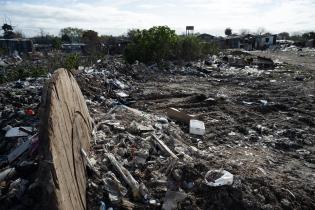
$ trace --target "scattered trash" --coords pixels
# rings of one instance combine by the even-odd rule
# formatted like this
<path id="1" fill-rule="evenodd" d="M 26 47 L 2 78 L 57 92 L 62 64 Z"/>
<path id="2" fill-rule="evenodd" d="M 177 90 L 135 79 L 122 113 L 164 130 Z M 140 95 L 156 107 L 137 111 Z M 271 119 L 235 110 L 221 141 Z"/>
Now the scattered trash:
<path id="1" fill-rule="evenodd" d="M 35 144 L 38 140 L 38 134 L 35 134 L 35 135 L 29 138 L 19 146 L 16 148 L 7 156 L 8 160 L 9 163 L 13 162 L 13 161 L 26 151 L 31 148 L 33 144 Z"/>
<path id="2" fill-rule="evenodd" d="M 99 202 L 101 203 L 99 210 L 106 210 L 106 206 L 104 202 L 103 201 Z"/>
<path id="3" fill-rule="evenodd" d="M 233 183 L 233 174 L 225 170 L 211 170 L 207 172 L 205 176 L 205 181 L 208 186 L 216 187 L 226 185 L 232 185 Z"/>
<path id="4" fill-rule="evenodd" d="M 185 199 L 188 196 L 185 193 L 181 192 L 167 191 L 165 195 L 164 202 L 162 206 L 162 209 L 165 210 L 172 210 L 177 208 L 177 203 Z"/>
<path id="5" fill-rule="evenodd" d="M 15 168 L 9 168 L 1 172 L 0 173 L 0 182 L 7 180 L 9 180 L 14 176 L 16 175 L 16 171 Z"/>
<path id="6" fill-rule="evenodd" d="M 260 100 L 260 101 L 265 107 L 268 103 L 268 101 L 266 100 Z"/>
<path id="7" fill-rule="evenodd" d="M 119 92 L 115 92 L 118 97 L 125 98 L 130 96 L 124 92 L 120 91 Z"/>
<path id="8" fill-rule="evenodd" d="M 300 65 L 297 72 L 285 62 L 269 60 L 241 52 L 227 51 L 207 58 L 206 62 L 200 61 L 182 65 L 171 62 L 161 71 L 156 64 L 148 66 L 139 62 L 129 65 L 114 57 L 99 60 L 91 67 L 81 67 L 75 75 L 94 121 L 93 138 L 90 143 L 90 150 L 81 150 L 82 159 L 88 169 L 87 205 L 93 209 L 182 209 L 188 206 L 193 209 L 211 208 L 218 209 L 245 208 L 257 209 L 264 208 L 313 208 L 312 187 L 303 182 L 312 183 L 312 177 L 304 176 L 314 169 L 312 147 L 314 134 L 311 108 L 308 104 L 313 98 L 312 91 L 307 89 L 306 82 L 300 88 L 292 88 L 303 81 L 312 81 L 312 76 Z M 36 189 L 36 171 L 38 167 L 37 161 L 42 161 L 36 152 L 40 142 L 38 138 L 33 137 L 37 130 L 40 98 L 45 78 L 27 78 L 0 86 L 0 124 L 1 128 L 0 141 L 0 196 L 1 208 L 12 209 L 26 208 L 32 208 L 28 201 Z M 286 183 L 279 179 L 270 182 L 269 177 L 278 177 L 283 170 L 279 169 L 286 169 L 286 181 L 290 183 L 290 190 L 278 188 Z M 241 178 L 242 183 L 226 170 L 209 170 L 210 165 L 213 169 L 223 167 L 238 174 Z M 16 63 L 3 59 L 8 68 L 12 68 Z M 210 188 L 233 184 L 233 187 Z M 44 164 L 51 164 L 50 160 L 44 159 Z M 11 197 L 20 202 L 11 203 Z M 205 133 L 205 124 L 210 126 Z M 297 165 L 300 170 L 293 170 Z M 272 204 L 265 203 L 272 200 Z"/>
<path id="9" fill-rule="evenodd" d="M 25 137 L 30 135 L 33 131 L 32 127 L 14 127 L 10 129 L 6 132 L 5 137 L 9 138 L 14 137 Z"/>
<path id="10" fill-rule="evenodd" d="M 126 89 L 129 87 L 120 81 L 116 79 L 115 80 L 114 78 L 113 83 L 117 88 L 122 89 Z"/>
<path id="11" fill-rule="evenodd" d="M 34 110 L 30 108 L 29 108 L 25 110 L 25 114 L 29 116 L 34 116 L 35 114 Z"/>
<path id="12" fill-rule="evenodd" d="M 133 196 L 135 199 L 139 199 L 141 195 L 140 194 L 140 186 L 139 184 L 130 173 L 127 169 L 120 164 L 112 154 L 108 153 L 107 156 L 111 163 L 115 168 L 115 169 L 120 175 L 123 179 L 128 185 L 131 188 Z"/>
<path id="13" fill-rule="evenodd" d="M 117 178 L 114 173 L 110 172 L 108 172 L 103 180 L 105 189 L 108 193 L 109 198 L 112 203 L 119 203 L 120 200 L 122 196 L 124 196 L 127 194 L 127 190 L 121 183 Z"/>
<path id="14" fill-rule="evenodd" d="M 189 130 L 190 134 L 200 135 L 204 135 L 205 133 L 205 126 L 203 122 L 198 120 L 190 120 L 190 125 Z"/>

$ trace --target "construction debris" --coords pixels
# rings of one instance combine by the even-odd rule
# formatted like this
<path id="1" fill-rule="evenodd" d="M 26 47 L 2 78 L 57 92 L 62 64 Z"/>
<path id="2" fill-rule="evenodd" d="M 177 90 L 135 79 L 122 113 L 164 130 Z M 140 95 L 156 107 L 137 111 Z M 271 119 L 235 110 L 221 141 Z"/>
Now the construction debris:
<path id="1" fill-rule="evenodd" d="M 223 170 L 211 170 L 207 172 L 205 176 L 205 181 L 207 185 L 214 187 L 226 185 L 232 185 L 233 183 L 233 176 L 230 172 Z"/>
<path id="2" fill-rule="evenodd" d="M 198 120 L 190 120 L 189 129 L 189 133 L 197 135 L 204 135 L 205 133 L 205 126 L 203 122 Z"/>
<path id="3" fill-rule="evenodd" d="M 126 65 L 117 57 L 103 58 L 90 67 L 81 67 L 75 74 L 59 69 L 43 92 L 43 85 L 47 78 L 27 79 L 5 84 L 0 87 L 0 124 L 1 128 L 0 145 L 0 209 L 178 209 L 315 209 L 315 204 L 312 193 L 315 189 L 313 172 L 314 168 L 314 111 L 311 105 L 314 97 L 312 72 L 303 67 L 242 52 L 226 51 L 203 61 L 180 64 L 170 63 L 168 67 L 157 71 L 157 65 L 146 66 L 140 63 Z M 39 114 L 44 114 L 41 124 Z M 41 101 L 42 92 L 46 93 Z M 84 96 L 80 96 L 80 88 Z"/>

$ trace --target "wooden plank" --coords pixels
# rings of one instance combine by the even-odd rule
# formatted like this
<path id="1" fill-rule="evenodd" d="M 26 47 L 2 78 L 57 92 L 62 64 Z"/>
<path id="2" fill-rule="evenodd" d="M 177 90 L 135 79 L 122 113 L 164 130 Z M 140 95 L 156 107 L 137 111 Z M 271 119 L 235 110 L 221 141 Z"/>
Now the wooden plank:
<path id="1" fill-rule="evenodd" d="M 135 199 L 139 199 L 141 195 L 140 194 L 140 186 L 138 182 L 137 182 L 129 171 L 117 161 L 113 154 L 109 153 L 107 153 L 107 156 L 111 163 L 119 174 L 132 190 L 133 196 Z"/>
<path id="2" fill-rule="evenodd" d="M 189 125 L 190 121 L 193 117 L 189 115 L 174 108 L 171 108 L 167 109 L 167 116 L 172 119 L 174 119 L 178 121 L 182 122 Z"/>
<path id="3" fill-rule="evenodd" d="M 158 137 L 153 134 L 152 136 L 156 144 L 157 143 L 163 151 L 174 159 L 177 160 L 178 158 L 170 149 L 164 142 L 157 138 Z"/>

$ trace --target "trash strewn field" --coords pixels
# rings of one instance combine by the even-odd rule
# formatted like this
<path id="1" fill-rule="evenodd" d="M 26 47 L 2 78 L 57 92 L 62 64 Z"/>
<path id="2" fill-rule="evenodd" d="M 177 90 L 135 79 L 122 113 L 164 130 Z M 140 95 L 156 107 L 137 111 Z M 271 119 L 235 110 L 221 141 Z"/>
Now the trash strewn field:
<path id="1" fill-rule="evenodd" d="M 120 57 L 109 57 L 89 67 L 82 67 L 74 73 L 88 106 L 94 125 L 90 151 L 86 151 L 88 173 L 87 204 L 89 209 L 156 209 L 315 209 L 315 158 L 314 154 L 315 128 L 315 112 L 314 108 L 315 88 L 313 60 L 302 57 L 310 65 L 296 65 L 301 57 L 297 54 L 291 58 L 295 63 L 287 63 L 271 54 L 269 59 L 238 51 L 229 51 L 216 56 L 210 57 L 204 61 L 181 64 L 169 63 L 161 70 L 155 65 L 147 66 L 140 63 L 125 65 Z M 36 209 L 35 173 L 38 160 L 36 153 L 36 144 L 41 141 L 36 139 L 40 98 L 42 87 L 46 78 L 39 78 L 5 84 L 0 87 L 1 103 L 1 121 L 0 152 L 1 158 L 0 181 L 0 209 Z M 13 151 L 30 141 L 23 153 L 10 162 L 8 158 Z M 11 176 L 11 171 L 18 172 Z"/>

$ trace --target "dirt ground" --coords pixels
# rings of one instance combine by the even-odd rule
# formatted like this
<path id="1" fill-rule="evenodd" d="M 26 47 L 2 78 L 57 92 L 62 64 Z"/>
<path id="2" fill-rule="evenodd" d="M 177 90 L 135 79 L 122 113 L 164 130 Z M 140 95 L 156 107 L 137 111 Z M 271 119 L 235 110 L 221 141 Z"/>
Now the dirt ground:
<path id="1" fill-rule="evenodd" d="M 269 53 L 270 58 L 288 62 L 288 56 L 291 62 L 278 69 L 263 72 L 258 75 L 225 75 L 221 72 L 213 71 L 205 77 L 170 75 L 163 75 L 147 81 L 133 84 L 137 88 L 133 95 L 135 102 L 132 107 L 152 113 L 164 113 L 168 107 L 174 107 L 180 109 L 189 114 L 197 115 L 199 119 L 204 121 L 206 126 L 206 134 L 200 141 L 187 135 L 187 139 L 190 144 L 202 149 L 212 156 L 209 160 L 199 160 L 207 168 L 223 168 L 234 174 L 236 178 L 233 188 L 211 189 L 206 187 L 201 189 L 194 201 L 201 209 L 315 209 L 315 146 L 315 113 L 314 104 L 315 100 L 314 57 L 308 58 L 291 55 L 287 56 Z M 183 209 L 195 209 L 191 203 L 191 208 L 184 204 Z M 301 59 L 304 66 L 290 65 L 300 63 Z M 187 131 L 188 127 L 182 126 L 183 130 Z"/>
<path id="2" fill-rule="evenodd" d="M 315 61 L 314 63 L 315 57 L 315 52 L 314 50 L 310 51 L 305 51 L 305 50 L 294 52 L 286 51 L 288 52 L 278 51 L 255 51 L 251 53 L 255 55 L 260 55 L 266 57 L 272 58 L 273 59 L 277 59 L 281 61 L 286 62 L 293 65 L 305 67 L 309 69 L 315 70 Z"/>
<path id="3" fill-rule="evenodd" d="M 314 68 L 310 69 L 314 64 L 315 60 L 313 59 L 290 54 L 291 64 L 284 63 L 274 70 L 262 70 L 258 72 L 236 73 L 214 70 L 204 76 L 184 75 L 164 73 L 154 75 L 147 78 L 132 82 L 133 90 L 131 95 L 134 102 L 131 107 L 154 114 L 165 114 L 167 108 L 172 107 L 179 109 L 189 114 L 196 115 L 198 119 L 204 121 L 206 126 L 206 133 L 202 138 L 188 135 L 188 126 L 180 124 L 181 128 L 186 134 L 185 143 L 197 147 L 209 155 L 205 158 L 200 157 L 199 161 L 192 165 L 187 165 L 185 171 L 191 176 L 198 186 L 191 191 L 191 197 L 182 202 L 178 209 L 315 209 L 315 203 L 315 150 L 314 146 L 315 140 L 315 115 L 314 104 L 315 94 Z M 208 169 L 219 169 L 225 169 L 235 175 L 234 183 L 231 187 L 211 188 L 200 183 Z M 268 53 L 269 57 L 279 62 L 288 60 L 277 54 Z M 296 65 L 302 57 L 304 65 Z"/>

